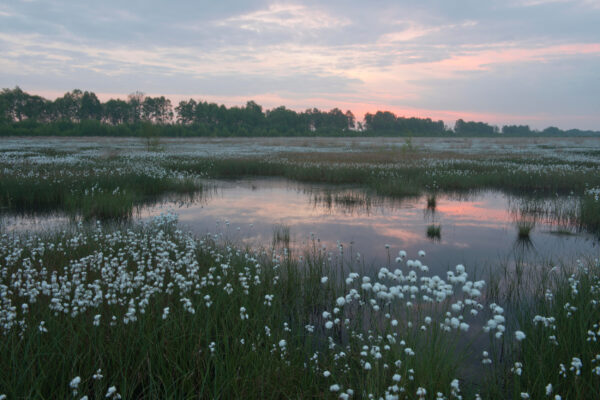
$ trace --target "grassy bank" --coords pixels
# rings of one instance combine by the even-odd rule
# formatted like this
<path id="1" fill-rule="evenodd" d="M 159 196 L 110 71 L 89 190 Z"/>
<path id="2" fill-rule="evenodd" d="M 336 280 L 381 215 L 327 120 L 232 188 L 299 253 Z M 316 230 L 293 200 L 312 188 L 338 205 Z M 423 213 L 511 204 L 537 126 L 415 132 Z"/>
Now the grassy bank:
<path id="1" fill-rule="evenodd" d="M 416 195 L 430 190 L 459 191 L 493 189 L 511 192 L 549 194 L 577 192 L 582 193 L 588 187 L 600 182 L 600 177 L 589 175 L 587 169 L 553 164 L 546 160 L 538 163 L 531 161 L 500 160 L 484 161 L 480 160 L 408 159 L 403 162 L 391 163 L 339 162 L 322 155 L 319 162 L 299 162 L 277 159 L 239 158 L 194 160 L 186 159 L 179 159 L 169 164 L 169 168 L 189 172 L 202 173 L 215 178 L 233 178 L 259 176 L 277 176 L 304 182 L 315 182 L 337 184 L 353 184 L 364 185 L 375 190 L 378 194 L 394 196 Z"/>
<path id="2" fill-rule="evenodd" d="M 132 168 L 129 164 L 111 160 L 102 160 L 84 163 L 64 164 L 59 158 L 56 163 L 45 163 L 37 165 L 26 161 L 20 164 L 12 165 L 0 172 L 0 208 L 19 213 L 62 211 L 88 219 L 121 219 L 129 217 L 136 206 L 153 201 L 168 193 L 188 194 L 201 190 L 201 185 L 191 177 L 178 176 L 157 173 L 152 170 L 144 171 L 139 168 Z"/>
<path id="3" fill-rule="evenodd" d="M 0 309 L 0 389 L 10 398 L 70 398 L 74 396 L 140 398 L 380 398 L 434 398 L 473 397 L 476 392 L 487 398 L 543 397 L 548 383 L 565 399 L 597 398 L 600 376 L 597 366 L 600 312 L 600 266 L 597 261 L 547 272 L 528 297 L 493 296 L 488 283 L 470 278 L 461 265 L 444 277 L 430 276 L 422 261 L 400 255 L 394 265 L 371 274 L 352 264 L 331 264 L 317 244 L 310 244 L 302 258 L 281 250 L 246 250 L 193 237 L 176 229 L 174 216 L 162 216 L 147 225 L 135 225 L 121 231 L 97 226 L 49 235 L 1 236 L 0 256 L 4 263 L 0 283 L 2 302 Z M 549 326 L 541 326 L 537 315 L 554 318 Z M 520 376 L 510 371 L 516 362 L 522 363 Z M 584 364 L 570 370 L 576 357 Z M 561 363 L 566 367 L 566 377 L 559 375 Z"/>

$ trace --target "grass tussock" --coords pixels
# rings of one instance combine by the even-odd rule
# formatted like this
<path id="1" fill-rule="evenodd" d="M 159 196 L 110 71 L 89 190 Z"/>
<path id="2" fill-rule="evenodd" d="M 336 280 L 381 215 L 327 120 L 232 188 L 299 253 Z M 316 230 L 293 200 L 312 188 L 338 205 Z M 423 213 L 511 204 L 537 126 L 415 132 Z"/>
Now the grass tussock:
<path id="1" fill-rule="evenodd" d="M 285 248 L 289 248 L 290 242 L 290 226 L 282 223 L 274 226 L 273 233 L 272 246 L 275 247 L 279 245 L 283 246 Z"/>
<path id="2" fill-rule="evenodd" d="M 520 220 L 518 221 L 517 222 L 517 236 L 519 240 L 526 240 L 530 238 L 531 231 L 532 231 L 535 226 L 535 222 L 528 220 Z"/>
<path id="3" fill-rule="evenodd" d="M 437 240 L 437 241 L 441 240 L 441 225 L 432 224 L 427 227 L 426 234 L 427 238 L 431 239 L 432 240 Z"/>
<path id="4" fill-rule="evenodd" d="M 435 210 L 437 206 L 437 201 L 436 196 L 430 196 L 427 196 L 427 210 L 434 211 L 436 211 Z"/>

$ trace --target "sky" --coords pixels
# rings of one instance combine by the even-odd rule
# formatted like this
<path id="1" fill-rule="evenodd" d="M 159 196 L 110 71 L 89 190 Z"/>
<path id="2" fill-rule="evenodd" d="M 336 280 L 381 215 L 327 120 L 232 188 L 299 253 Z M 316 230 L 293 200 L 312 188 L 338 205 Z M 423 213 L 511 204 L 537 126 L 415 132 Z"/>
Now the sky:
<path id="1" fill-rule="evenodd" d="M 528 124 L 539 130 L 548 126 L 600 130 L 600 0 L 532 0 L 326 1 L 163 1 L 151 0 L 129 1 L 5 1 L 0 2 L 0 88 L 18 87 L 51 99 L 75 88 L 94 91 L 103 101 L 138 91 L 151 95 L 166 95 L 175 103 L 188 97 L 235 106 L 252 99 L 268 109 L 282 105 L 300 111 L 310 108 L 351 110 L 361 119 L 365 112 L 388 110 L 402 116 L 441 118 L 450 126 L 459 118 L 498 124 Z"/>

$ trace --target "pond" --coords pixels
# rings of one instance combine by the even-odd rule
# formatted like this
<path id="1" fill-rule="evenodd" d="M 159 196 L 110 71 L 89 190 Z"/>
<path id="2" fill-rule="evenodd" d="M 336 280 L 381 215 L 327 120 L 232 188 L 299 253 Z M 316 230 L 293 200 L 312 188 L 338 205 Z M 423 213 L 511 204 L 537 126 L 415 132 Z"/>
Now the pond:
<path id="1" fill-rule="evenodd" d="M 339 261 L 342 248 L 346 264 L 350 260 L 367 268 L 378 268 L 394 261 L 400 250 L 405 250 L 410 258 L 416 258 L 420 249 L 426 252 L 425 262 L 433 273 L 441 274 L 458 264 L 465 264 L 470 270 L 514 263 L 517 259 L 523 262 L 569 262 L 578 257 L 598 257 L 600 251 L 595 236 L 579 231 L 571 215 L 578 202 L 576 198 L 560 198 L 542 201 L 490 191 L 461 195 L 438 194 L 398 200 L 372 195 L 359 188 L 296 183 L 279 179 L 255 179 L 249 180 L 205 182 L 205 190 L 193 199 L 172 199 L 140 208 L 135 217 L 145 220 L 170 210 L 178 214 L 180 226 L 199 235 L 211 234 L 237 245 L 256 247 L 286 246 L 297 257 L 312 245 L 312 237 L 319 248 L 325 246 L 331 257 Z M 3 229 L 10 231 L 43 230 L 69 223 L 68 216 L 52 216 L 4 217 Z M 519 226 L 530 232 L 519 235 Z"/>

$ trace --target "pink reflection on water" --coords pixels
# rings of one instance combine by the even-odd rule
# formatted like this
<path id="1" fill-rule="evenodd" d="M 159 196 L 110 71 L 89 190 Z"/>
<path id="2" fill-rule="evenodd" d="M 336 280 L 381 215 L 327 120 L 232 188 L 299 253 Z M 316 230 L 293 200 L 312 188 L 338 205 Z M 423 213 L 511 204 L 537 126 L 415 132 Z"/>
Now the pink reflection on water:
<path id="1" fill-rule="evenodd" d="M 501 193 L 487 192 L 461 197 L 445 195 L 437 196 L 435 210 L 428 210 L 426 197 L 397 200 L 369 197 L 363 190 L 315 185 L 300 185 L 278 180 L 224 182 L 222 188 L 207 197 L 203 203 L 176 210 L 179 214 L 181 223 L 198 234 L 219 233 L 232 241 L 259 247 L 269 247 L 272 243 L 273 229 L 276 224 L 283 224 L 290 227 L 291 241 L 289 245 L 296 253 L 306 249 L 312 232 L 334 257 L 339 255 L 338 242 L 342 244 L 347 258 L 352 246 L 353 253 L 359 252 L 368 260 L 381 264 L 387 262 L 386 244 L 390 244 L 390 253 L 392 261 L 399 249 L 405 249 L 412 258 L 422 249 L 427 251 L 431 265 L 481 264 L 485 261 L 513 253 L 517 232 L 509 198 Z M 574 252 L 587 251 L 593 248 L 592 242 L 581 238 L 565 238 L 547 234 L 548 229 L 539 224 L 532 234 L 533 245 L 531 252 L 538 255 L 555 254 L 562 257 Z M 427 227 L 432 224 L 441 226 L 441 239 L 433 241 L 426 236 Z M 155 215 L 165 210 L 156 208 L 144 209 L 143 216 Z"/>

